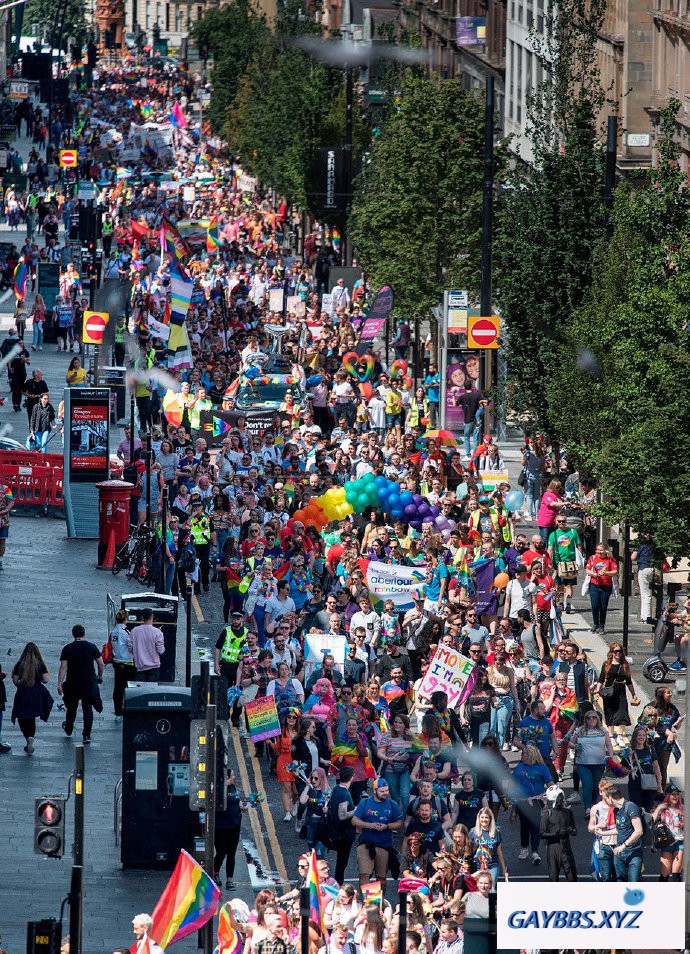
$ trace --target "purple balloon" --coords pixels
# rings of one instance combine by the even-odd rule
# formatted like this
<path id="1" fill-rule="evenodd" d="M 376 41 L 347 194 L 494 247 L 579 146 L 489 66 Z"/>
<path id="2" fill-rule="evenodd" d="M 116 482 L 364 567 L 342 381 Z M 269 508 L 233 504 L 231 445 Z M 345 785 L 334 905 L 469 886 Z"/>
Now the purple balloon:
<path id="1" fill-rule="evenodd" d="M 417 510 L 420 517 L 423 518 L 430 515 L 430 507 L 426 502 L 422 501 L 418 506 Z"/>
<path id="2" fill-rule="evenodd" d="M 439 507 L 433 504 L 430 508 L 430 512 L 433 517 L 435 518 L 440 515 L 441 511 Z"/>
<path id="3" fill-rule="evenodd" d="M 424 499 L 420 494 L 417 493 L 413 494 L 413 500 L 416 505 L 418 505 L 424 502 Z"/>
<path id="4" fill-rule="evenodd" d="M 446 518 L 442 515 L 437 515 L 434 519 L 434 523 L 436 527 L 440 530 L 444 529 L 446 522 Z"/>
<path id="5" fill-rule="evenodd" d="M 417 506 L 413 503 L 404 507 L 404 513 L 407 518 L 414 519 L 417 513 Z"/>
<path id="6" fill-rule="evenodd" d="M 422 518 L 422 524 L 432 524 L 433 526 L 434 520 L 434 519 L 430 514 Z"/>
<path id="7" fill-rule="evenodd" d="M 416 518 L 409 521 L 409 526 L 413 529 L 419 531 L 422 527 L 422 523 L 421 519 Z"/>
<path id="8" fill-rule="evenodd" d="M 450 530 L 448 529 L 442 529 L 441 534 L 443 539 L 446 543 L 449 541 L 450 537 Z"/>

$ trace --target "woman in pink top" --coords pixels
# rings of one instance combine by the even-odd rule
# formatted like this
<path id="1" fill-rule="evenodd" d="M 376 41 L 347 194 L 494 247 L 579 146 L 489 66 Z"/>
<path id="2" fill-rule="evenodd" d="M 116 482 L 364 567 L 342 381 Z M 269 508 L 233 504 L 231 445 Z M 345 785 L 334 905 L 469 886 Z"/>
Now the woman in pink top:
<path id="1" fill-rule="evenodd" d="M 562 497 L 562 490 L 560 480 L 553 479 L 549 484 L 547 489 L 542 497 L 537 517 L 538 531 L 545 543 L 547 544 L 549 536 L 555 525 L 556 514 L 568 504 Z"/>

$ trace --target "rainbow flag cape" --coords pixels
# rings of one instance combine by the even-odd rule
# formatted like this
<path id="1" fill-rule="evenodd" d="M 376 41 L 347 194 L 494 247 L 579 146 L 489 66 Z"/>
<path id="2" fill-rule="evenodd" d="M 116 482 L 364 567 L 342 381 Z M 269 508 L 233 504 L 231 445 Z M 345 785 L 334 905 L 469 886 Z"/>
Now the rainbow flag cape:
<path id="1" fill-rule="evenodd" d="M 402 698 L 409 702 L 412 694 L 412 688 L 408 681 L 407 686 L 403 685 L 399 685 L 393 682 L 386 682 L 381 687 L 380 692 L 387 705 L 396 700 Z"/>
<path id="2" fill-rule="evenodd" d="M 322 896 L 320 890 L 317 868 L 317 860 L 316 853 L 313 849 L 310 854 L 308 869 L 305 885 L 309 890 L 310 916 L 310 920 L 316 929 L 320 932 L 321 936 L 325 936 L 324 913 L 324 908 Z"/>
<path id="3" fill-rule="evenodd" d="M 353 766 L 360 757 L 355 743 L 344 737 L 341 737 L 336 740 L 331 752 L 331 761 L 333 764 L 336 760 L 340 760 L 343 765 Z M 375 778 L 376 774 L 373 766 L 368 756 L 364 756 L 366 778 Z"/>
<path id="4" fill-rule="evenodd" d="M 383 898 L 382 886 L 380 881 L 374 881 L 361 886 L 361 891 L 364 903 L 381 903 Z"/>
<path id="5" fill-rule="evenodd" d="M 160 233 L 161 249 L 161 257 L 165 258 L 166 251 L 171 257 L 172 261 L 179 260 L 190 254 L 190 249 L 188 245 L 181 235 L 178 229 L 174 226 L 165 218 L 162 218 Z"/>
<path id="6" fill-rule="evenodd" d="M 217 886 L 204 870 L 187 851 L 182 850 L 171 876 L 152 914 L 153 925 L 151 936 L 155 942 L 164 948 L 199 930 L 205 923 L 211 919 L 218 909 L 221 893 Z"/>
<path id="7" fill-rule="evenodd" d="M 229 902 L 225 902 L 220 909 L 217 936 L 218 943 L 214 950 L 213 954 L 239 954 L 243 946 L 243 938 L 238 926 Z"/>
<path id="8" fill-rule="evenodd" d="M 214 215 L 210 220 L 207 228 L 206 245 L 207 252 L 212 253 L 216 251 L 220 246 L 219 234 L 217 216 Z"/>
<path id="9" fill-rule="evenodd" d="M 14 292 L 17 299 L 25 299 L 29 275 L 29 269 L 25 261 L 21 261 L 16 267 L 14 273 Z"/>

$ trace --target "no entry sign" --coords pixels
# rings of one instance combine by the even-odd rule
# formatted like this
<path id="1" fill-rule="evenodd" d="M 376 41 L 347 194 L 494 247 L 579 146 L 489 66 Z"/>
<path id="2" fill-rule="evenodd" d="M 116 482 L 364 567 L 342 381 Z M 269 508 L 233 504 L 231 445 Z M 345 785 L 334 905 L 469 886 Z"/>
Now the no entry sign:
<path id="1" fill-rule="evenodd" d="M 473 349 L 497 349 L 499 346 L 500 324 L 500 316 L 494 316 L 484 317 L 476 316 L 468 316 L 467 336 L 468 348 Z"/>
<path id="2" fill-rule="evenodd" d="M 83 343 L 98 345 L 102 344 L 105 329 L 109 320 L 109 314 L 89 311 L 85 311 L 83 317 Z"/>
<path id="3" fill-rule="evenodd" d="M 70 149 L 65 149 L 60 151 L 59 156 L 59 165 L 63 168 L 76 168 L 78 159 L 76 150 Z"/>

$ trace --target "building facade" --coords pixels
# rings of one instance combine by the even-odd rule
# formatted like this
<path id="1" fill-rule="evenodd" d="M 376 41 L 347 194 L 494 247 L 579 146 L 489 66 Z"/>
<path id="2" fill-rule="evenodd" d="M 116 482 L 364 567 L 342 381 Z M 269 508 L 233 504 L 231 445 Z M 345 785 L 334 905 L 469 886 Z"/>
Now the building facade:
<path id="1" fill-rule="evenodd" d="M 651 0 L 652 36 L 652 55 L 651 60 L 652 82 L 652 93 L 647 110 L 651 126 L 653 144 L 657 141 L 660 131 L 660 112 L 672 96 L 682 103 L 676 118 L 675 138 L 681 149 L 681 159 L 682 167 L 690 179 L 690 3 L 686 0 Z"/>

